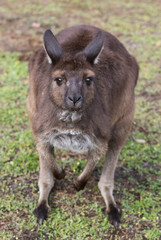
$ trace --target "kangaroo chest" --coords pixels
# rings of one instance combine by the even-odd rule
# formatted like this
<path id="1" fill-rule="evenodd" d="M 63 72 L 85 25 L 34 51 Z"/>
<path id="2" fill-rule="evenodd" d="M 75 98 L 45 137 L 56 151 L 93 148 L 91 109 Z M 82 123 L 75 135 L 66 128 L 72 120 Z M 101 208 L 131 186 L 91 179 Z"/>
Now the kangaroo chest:
<path id="1" fill-rule="evenodd" d="M 50 145 L 51 145 L 57 148 L 62 149 L 68 150 L 73 152 L 82 153 L 89 151 L 87 150 L 92 150 L 97 147 L 96 146 L 96 145 L 91 137 L 87 134 L 80 131 L 75 130 L 71 129 L 62 130 L 58 129 L 55 129 L 51 132 L 46 134 L 43 138 L 44 141 L 50 143 Z"/>

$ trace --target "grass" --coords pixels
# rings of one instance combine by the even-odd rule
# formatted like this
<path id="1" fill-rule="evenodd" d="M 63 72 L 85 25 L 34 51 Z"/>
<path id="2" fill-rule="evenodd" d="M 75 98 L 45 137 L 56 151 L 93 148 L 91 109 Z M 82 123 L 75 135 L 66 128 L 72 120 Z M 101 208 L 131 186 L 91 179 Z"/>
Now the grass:
<path id="1" fill-rule="evenodd" d="M 0 99 L 1 104 L 0 113 L 0 189 L 0 239 L 73 239 L 88 239 L 92 240 L 103 239 L 134 239 L 138 240 L 145 239 L 161 239 L 161 207 L 160 203 L 161 195 L 161 126 L 160 122 L 161 116 L 161 93 L 160 74 L 161 36 L 159 29 L 161 8 L 158 1 L 144 1 L 138 2 L 130 0 L 96 1 L 89 0 L 84 2 L 75 0 L 70 1 L 70 5 L 67 1 L 46 1 L 42 4 L 37 0 L 32 4 L 27 2 L 24 8 L 21 7 L 22 3 L 16 0 L 17 7 L 13 9 L 13 1 L 3 1 L 0 16 L 3 16 L 1 26 L 1 38 L 0 45 L 2 49 L 0 56 Z M 50 196 L 49 202 L 51 207 L 51 211 L 47 220 L 42 226 L 38 226 L 35 218 L 32 213 L 38 198 L 38 189 L 37 185 L 38 173 L 38 155 L 35 149 L 35 145 L 29 125 L 26 101 L 28 86 L 27 59 L 33 49 L 40 44 L 40 38 L 46 28 L 54 25 L 54 31 L 76 24 L 82 23 L 96 25 L 109 31 L 118 37 L 125 45 L 132 54 L 136 56 L 140 66 L 140 75 L 136 90 L 136 112 L 132 132 L 120 156 L 115 178 L 115 197 L 122 210 L 122 222 L 117 232 L 108 221 L 108 217 L 103 213 L 104 203 L 97 186 L 98 179 L 100 175 L 103 158 L 98 164 L 86 188 L 82 191 L 76 192 L 72 186 L 73 178 L 79 174 L 85 165 L 84 156 L 74 156 L 69 153 L 57 150 L 57 156 L 59 164 L 66 168 L 67 174 L 65 180 L 58 181 Z M 32 22 L 37 22 L 41 25 L 37 28 L 32 26 Z M 14 21 L 15 16 L 20 18 Z M 16 36 L 16 41 L 12 36 Z"/>

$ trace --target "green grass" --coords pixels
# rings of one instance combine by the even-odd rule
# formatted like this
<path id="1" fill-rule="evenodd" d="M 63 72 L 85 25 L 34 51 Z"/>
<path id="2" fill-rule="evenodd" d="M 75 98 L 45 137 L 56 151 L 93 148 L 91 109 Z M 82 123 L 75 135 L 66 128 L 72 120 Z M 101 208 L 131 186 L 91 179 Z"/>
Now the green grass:
<path id="1" fill-rule="evenodd" d="M 96 1 L 83 1 L 73 0 L 69 2 L 65 1 L 45 1 L 41 6 L 41 1 L 35 0 L 33 4 L 27 2 L 22 9 L 22 2 L 16 0 L 17 7 L 13 7 L 13 1 L 4 1 L 0 12 L 0 16 L 3 16 L 1 26 L 1 38 L 5 39 L 8 45 L 4 45 L 4 41 L 0 41 L 3 50 L 0 55 L 0 138 L 0 239 L 50 239 L 54 240 L 71 239 L 103 240 L 108 239 L 134 239 L 138 240 L 145 239 L 161 239 L 161 207 L 160 203 L 161 195 L 161 108 L 160 59 L 161 51 L 160 16 L 161 8 L 158 1 L 144 1 L 138 2 L 130 0 Z M 132 132 L 121 153 L 116 171 L 115 190 L 114 194 L 118 203 L 122 210 L 122 222 L 117 232 L 109 222 L 108 217 L 103 213 L 104 203 L 97 186 L 98 178 L 101 172 L 102 160 L 98 163 L 95 173 L 83 191 L 76 192 L 73 187 L 73 178 L 79 174 L 87 162 L 79 156 L 73 156 L 63 151 L 56 150 L 59 164 L 66 168 L 67 175 L 65 180 L 58 181 L 49 198 L 51 209 L 49 216 L 42 226 L 38 226 L 33 213 L 38 197 L 37 181 L 38 177 L 38 156 L 29 124 L 26 103 L 28 84 L 27 61 L 20 61 L 22 55 L 28 56 L 32 49 L 27 45 L 30 39 L 37 41 L 35 46 L 39 45 L 45 28 L 50 27 L 56 31 L 72 25 L 81 23 L 95 25 L 105 29 L 117 36 L 125 45 L 132 54 L 136 56 L 140 66 L 140 75 L 136 90 L 136 112 Z M 5 19 L 19 17 L 21 18 L 12 24 Z M 40 28 L 30 27 L 34 21 L 40 23 Z M 26 54 L 21 49 L 22 44 L 26 49 Z M 19 37 L 15 39 L 11 37 L 12 33 Z M 137 139 L 145 140 L 141 144 Z M 11 46 L 17 51 L 10 51 Z"/>

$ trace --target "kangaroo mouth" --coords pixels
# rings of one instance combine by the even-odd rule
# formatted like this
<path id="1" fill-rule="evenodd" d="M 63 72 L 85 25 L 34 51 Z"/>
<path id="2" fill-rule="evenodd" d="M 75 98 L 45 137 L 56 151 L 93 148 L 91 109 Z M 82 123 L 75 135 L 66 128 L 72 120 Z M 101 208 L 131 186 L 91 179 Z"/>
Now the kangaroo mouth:
<path id="1" fill-rule="evenodd" d="M 70 123 L 68 122 L 79 122 L 81 120 L 82 116 L 82 111 L 65 110 L 64 110 L 62 111 L 61 111 L 59 119 L 62 121 Z"/>

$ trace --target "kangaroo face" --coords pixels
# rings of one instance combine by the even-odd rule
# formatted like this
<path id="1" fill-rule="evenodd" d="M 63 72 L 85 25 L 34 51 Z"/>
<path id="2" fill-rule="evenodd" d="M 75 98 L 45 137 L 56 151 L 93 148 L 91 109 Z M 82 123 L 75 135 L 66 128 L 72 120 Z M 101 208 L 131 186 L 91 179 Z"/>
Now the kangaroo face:
<path id="1" fill-rule="evenodd" d="M 52 78 L 50 88 L 50 96 L 53 101 L 55 104 L 63 109 L 65 109 L 73 111 L 80 111 L 89 106 L 92 102 L 94 98 L 95 79 L 95 75 L 93 71 L 87 68 L 85 69 L 78 69 L 74 70 L 63 68 L 63 70 L 57 70 L 53 71 L 52 76 Z"/>

